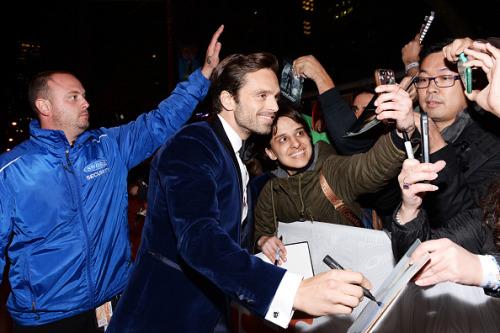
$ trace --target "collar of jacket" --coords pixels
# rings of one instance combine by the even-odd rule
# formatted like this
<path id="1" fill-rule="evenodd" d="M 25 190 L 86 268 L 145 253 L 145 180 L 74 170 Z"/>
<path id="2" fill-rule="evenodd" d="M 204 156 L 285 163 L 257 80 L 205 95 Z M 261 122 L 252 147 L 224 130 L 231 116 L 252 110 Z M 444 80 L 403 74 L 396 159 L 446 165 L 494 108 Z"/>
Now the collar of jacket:
<path id="1" fill-rule="evenodd" d="M 460 135 L 463 131 L 472 121 L 471 117 L 468 111 L 468 108 L 463 108 L 457 115 L 453 123 L 441 131 L 441 135 L 446 142 L 455 142 Z"/>
<path id="2" fill-rule="evenodd" d="M 30 126 L 30 133 L 32 141 L 39 144 L 44 146 L 50 150 L 58 150 L 62 148 L 67 149 L 71 147 L 63 131 L 59 130 L 42 129 L 40 126 L 39 121 L 35 119 L 31 121 Z M 73 146 L 77 146 L 81 144 L 87 140 L 90 136 L 89 132 L 85 131 L 78 137 Z"/>

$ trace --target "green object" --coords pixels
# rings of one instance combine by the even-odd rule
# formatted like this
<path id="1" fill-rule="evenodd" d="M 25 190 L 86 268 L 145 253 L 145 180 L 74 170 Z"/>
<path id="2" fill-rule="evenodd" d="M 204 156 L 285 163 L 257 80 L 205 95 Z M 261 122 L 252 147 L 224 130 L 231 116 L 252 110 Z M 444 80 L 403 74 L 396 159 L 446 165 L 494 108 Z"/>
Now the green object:
<path id="1" fill-rule="evenodd" d="M 320 133 L 316 131 L 313 130 L 312 121 L 312 117 L 308 116 L 309 115 L 302 114 L 302 115 L 307 122 L 311 131 L 312 137 L 313 145 L 316 144 L 317 141 L 322 140 L 330 144 L 330 142 L 328 136 L 326 132 L 322 133 Z"/>

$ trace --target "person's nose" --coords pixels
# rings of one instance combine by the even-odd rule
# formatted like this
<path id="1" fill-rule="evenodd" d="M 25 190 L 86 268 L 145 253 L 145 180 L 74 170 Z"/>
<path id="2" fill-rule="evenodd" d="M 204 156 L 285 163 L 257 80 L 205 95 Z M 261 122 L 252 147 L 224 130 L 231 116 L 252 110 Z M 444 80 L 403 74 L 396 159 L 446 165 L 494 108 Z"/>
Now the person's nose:
<path id="1" fill-rule="evenodd" d="M 84 98 L 83 99 L 82 108 L 84 109 L 88 109 L 89 105 L 88 101 Z"/>
<path id="2" fill-rule="evenodd" d="M 290 147 L 293 148 L 297 148 L 301 145 L 300 144 L 296 137 L 294 136 L 293 135 L 290 139 Z"/>
<path id="3" fill-rule="evenodd" d="M 438 92 L 439 88 L 436 84 L 436 82 L 434 78 L 429 84 L 429 85 L 426 90 L 429 94 Z"/>
<path id="4" fill-rule="evenodd" d="M 278 102 L 276 98 L 269 98 L 268 101 L 267 109 L 271 111 L 276 112 L 279 110 Z"/>

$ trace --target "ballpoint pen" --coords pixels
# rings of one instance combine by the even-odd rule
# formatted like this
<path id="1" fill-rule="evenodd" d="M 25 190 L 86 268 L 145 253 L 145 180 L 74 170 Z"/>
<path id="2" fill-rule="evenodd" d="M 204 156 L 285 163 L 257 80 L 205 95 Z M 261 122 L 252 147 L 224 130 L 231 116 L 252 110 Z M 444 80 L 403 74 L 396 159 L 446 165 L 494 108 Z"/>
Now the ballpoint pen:
<path id="1" fill-rule="evenodd" d="M 275 257 L 274 265 L 278 265 L 279 260 L 280 256 L 281 249 L 282 248 L 278 247 L 277 253 Z M 279 237 L 280 241 L 282 241 L 283 237 L 281 236 Z"/>
<path id="2" fill-rule="evenodd" d="M 346 270 L 343 267 L 332 258 L 328 255 L 326 255 L 322 261 L 332 269 Z M 371 300 L 375 302 L 380 306 L 382 305 L 382 302 L 377 301 L 370 291 L 365 288 L 361 286 L 360 287 L 362 288 L 364 295 L 365 296 Z"/>

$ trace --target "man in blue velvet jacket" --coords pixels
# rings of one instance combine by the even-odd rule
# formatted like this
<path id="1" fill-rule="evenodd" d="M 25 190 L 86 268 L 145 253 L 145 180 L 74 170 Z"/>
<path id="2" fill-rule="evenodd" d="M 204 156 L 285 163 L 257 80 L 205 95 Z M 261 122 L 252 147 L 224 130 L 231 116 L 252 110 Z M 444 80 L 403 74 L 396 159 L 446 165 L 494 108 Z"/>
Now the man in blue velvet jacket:
<path id="1" fill-rule="evenodd" d="M 273 55 L 265 53 L 247 55 L 237 54 L 227 57 L 214 71 L 211 84 L 214 107 L 218 112 L 213 121 L 196 123 L 182 128 L 161 147 L 152 162 L 148 196 L 148 211 L 140 249 L 129 281 L 108 328 L 108 332 L 231 332 L 229 301 L 235 300 L 260 317 L 286 328 L 295 308 L 313 315 L 349 313 L 358 305 L 364 295 L 357 283 L 371 289 L 370 283 L 361 273 L 332 270 L 306 280 L 279 267 L 267 263 L 247 252 L 253 246 L 253 222 L 248 207 L 252 207 L 247 189 L 248 173 L 238 153 L 243 141 L 253 133 L 268 134 L 277 109 L 280 92 L 277 77 L 278 62 Z"/>

